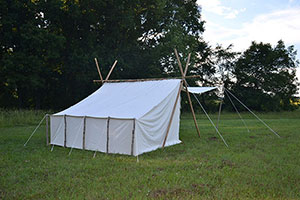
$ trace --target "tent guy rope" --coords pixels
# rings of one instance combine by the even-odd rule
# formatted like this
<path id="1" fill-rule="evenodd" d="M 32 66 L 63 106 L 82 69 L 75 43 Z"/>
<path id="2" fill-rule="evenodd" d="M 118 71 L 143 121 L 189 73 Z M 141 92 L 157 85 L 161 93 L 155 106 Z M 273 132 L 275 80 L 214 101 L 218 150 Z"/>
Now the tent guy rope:
<path id="1" fill-rule="evenodd" d="M 37 126 L 36 127 L 35 129 L 30 136 L 26 142 L 25 141 L 24 147 L 25 147 L 35 133 L 42 123 L 47 115 L 44 115 L 44 116 Z"/>
<path id="2" fill-rule="evenodd" d="M 193 92 L 193 95 L 202 109 L 205 114 L 209 120 L 210 122 L 213 126 L 220 137 L 226 146 L 227 147 L 229 147 L 225 140 L 217 128 L 214 124 L 213 122 L 207 113 L 197 97 Z"/>
<path id="3" fill-rule="evenodd" d="M 227 95 L 230 101 L 233 106 L 239 117 L 243 123 L 248 132 L 250 132 L 250 131 L 248 127 L 240 114 L 237 108 L 233 102 L 230 96 L 226 90 L 225 91 L 225 92 Z"/>
<path id="4" fill-rule="evenodd" d="M 225 88 L 226 91 L 231 95 L 243 106 L 251 113 L 261 122 L 272 132 L 278 137 L 280 138 L 280 135 L 277 133 L 271 128 L 262 120 L 253 112 L 243 103 L 234 95 L 227 89 Z"/>

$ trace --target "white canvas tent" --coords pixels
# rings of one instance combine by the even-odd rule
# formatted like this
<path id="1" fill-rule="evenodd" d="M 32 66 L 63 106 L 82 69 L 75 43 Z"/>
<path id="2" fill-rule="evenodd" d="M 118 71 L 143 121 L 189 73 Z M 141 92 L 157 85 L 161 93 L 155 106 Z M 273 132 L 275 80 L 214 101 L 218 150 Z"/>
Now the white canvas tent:
<path id="1" fill-rule="evenodd" d="M 102 152 L 135 155 L 154 150 L 162 146 L 168 124 L 180 85 L 181 79 L 174 79 L 172 80 L 151 81 L 139 82 L 105 83 L 102 87 L 80 102 L 73 106 L 63 111 L 50 116 L 51 144 L 75 148 L 93 150 Z M 177 101 L 176 107 L 169 134 L 167 139 L 166 146 L 172 145 L 180 143 L 179 136 L 180 101 Z"/>
<path id="2" fill-rule="evenodd" d="M 50 116 L 51 125 L 50 128 L 50 144 L 60 146 L 69 147 L 73 148 L 84 149 L 109 153 L 116 153 L 136 156 L 145 152 L 153 151 L 158 148 L 172 145 L 180 143 L 179 136 L 180 110 L 180 93 L 183 89 L 187 94 L 188 99 L 196 129 L 200 137 L 200 133 L 189 93 L 193 94 L 202 109 L 226 146 L 229 147 L 221 134 L 210 118 L 198 99 L 195 94 L 201 94 L 211 90 L 216 89 L 216 87 L 189 87 L 185 79 L 189 77 L 186 75 L 191 54 L 189 54 L 186 65 L 185 70 L 183 70 L 176 48 L 175 53 L 179 66 L 182 77 L 170 79 L 152 79 L 108 80 L 109 77 L 117 62 L 116 60 L 106 78 L 103 79 L 96 59 L 95 59 L 100 79 L 93 81 L 103 83 L 102 87 L 86 98 L 73 106 L 65 110 Z M 46 119 L 46 143 L 49 144 L 48 127 L 48 115 L 47 113 L 32 133 L 24 145 L 26 145 L 39 127 L 44 119 Z M 256 115 L 227 89 L 224 89 L 276 135 L 281 137 Z M 219 121 L 222 103 L 220 103 L 219 115 L 218 120 Z M 230 100 L 234 107 L 234 103 Z"/>
<path id="3" fill-rule="evenodd" d="M 95 59 L 102 85 L 99 89 L 89 96 L 78 103 L 65 110 L 50 116 L 50 144 L 67 147 L 97 151 L 109 153 L 114 153 L 132 155 L 136 156 L 145 152 L 153 151 L 158 148 L 173 145 L 180 143 L 179 136 L 180 112 L 180 93 L 183 88 L 183 83 L 185 85 L 195 124 L 198 134 L 200 135 L 189 95 L 189 91 L 197 93 L 203 93 L 210 90 L 215 89 L 215 87 L 197 88 L 188 88 L 185 79 L 190 56 L 189 56 L 184 73 L 176 50 L 175 51 L 179 64 L 180 69 L 182 74 L 181 78 L 168 79 L 136 80 L 128 80 L 124 81 L 116 80 L 109 81 L 108 79 L 117 62 L 116 60 L 104 81 L 97 62 Z"/>
<path id="4" fill-rule="evenodd" d="M 163 80 L 136 82 L 104 83 L 104 85 L 88 97 L 71 107 L 65 110 L 50 116 L 50 122 L 51 144 L 56 145 L 74 148 L 91 150 L 109 153 L 115 153 L 133 155 L 138 155 L 162 147 L 175 102 L 176 104 L 174 114 L 165 146 L 168 146 L 180 143 L 179 136 L 180 110 L 180 101 L 176 98 L 180 89 L 181 79 L 171 79 L 169 80 Z M 210 90 L 215 88 L 208 88 Z"/>

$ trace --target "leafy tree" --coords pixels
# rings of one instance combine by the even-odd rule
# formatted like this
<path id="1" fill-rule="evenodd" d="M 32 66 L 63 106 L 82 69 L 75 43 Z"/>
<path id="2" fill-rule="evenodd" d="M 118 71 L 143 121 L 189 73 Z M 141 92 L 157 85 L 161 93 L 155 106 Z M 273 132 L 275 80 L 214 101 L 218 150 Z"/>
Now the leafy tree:
<path id="1" fill-rule="evenodd" d="M 52 77 L 56 67 L 60 62 L 56 61 L 59 59 L 64 40 L 61 36 L 48 30 L 43 15 L 35 2 L 26 2 L 13 0 L 11 1 L 2 1 L 1 0 L 0 34 L 1 53 L 0 58 L 0 75 L 1 79 L 0 86 L 1 91 L 0 96 L 0 102 L 2 106 L 34 107 L 39 108 L 41 104 L 45 104 L 43 97 L 47 95 L 50 81 L 49 78 Z"/>
<path id="2" fill-rule="evenodd" d="M 252 109 L 256 110 L 269 111 L 289 110 L 296 109 L 292 102 L 294 101 L 294 95 L 297 91 L 297 80 L 295 70 L 299 63 L 296 59 L 296 52 L 293 46 L 285 47 L 284 42 L 280 40 L 274 48 L 269 44 L 252 42 L 251 46 L 245 51 L 235 64 L 235 71 L 234 71 L 236 82 L 232 87 L 233 91 Z"/>
<path id="3" fill-rule="evenodd" d="M 231 83 L 234 78 L 234 73 L 233 75 L 234 69 L 234 65 L 239 55 L 239 53 L 235 52 L 232 50 L 233 46 L 232 44 L 225 48 L 224 48 L 220 45 L 217 46 L 214 50 L 213 55 L 212 53 L 216 73 L 214 75 L 213 81 L 215 84 L 224 85 L 227 87 L 227 85 Z"/>
<path id="4" fill-rule="evenodd" d="M 205 42 L 201 39 L 201 35 L 204 30 L 200 15 L 201 10 L 197 5 L 195 0 L 188 1 L 174 0 L 151 1 L 141 0 L 136 1 L 110 0 L 101 1 L 95 0 L 54 0 L 50 1 L 40 0 L 25 1 L 17 0 L 0 0 L 1 7 L 0 18 L 1 51 L 0 60 L 0 87 L 1 91 L 0 98 L 0 106 L 23 107 L 63 108 L 75 103 L 95 90 L 97 86 L 92 84 L 92 80 L 98 78 L 93 61 L 94 56 L 98 58 L 103 74 L 107 74 L 112 63 L 117 59 L 118 64 L 111 78 L 137 78 L 167 76 L 178 76 L 180 71 L 173 67 L 176 61 L 173 52 L 175 46 L 185 58 L 188 52 L 199 51 L 205 47 Z"/>
<path id="5" fill-rule="evenodd" d="M 230 45 L 224 48 L 220 45 L 218 45 L 214 48 L 207 46 L 206 51 L 201 51 L 203 56 L 199 55 L 200 59 L 198 60 L 200 61 L 197 66 L 197 73 L 202 75 L 200 82 L 201 86 L 225 86 L 226 87 L 231 84 L 234 77 L 233 70 L 234 72 L 234 63 L 238 57 L 239 53 L 232 51 L 233 45 Z M 224 91 L 218 90 L 224 88 L 220 87 L 218 89 L 211 92 L 203 94 L 199 97 L 199 101 L 200 99 L 202 105 L 208 110 L 213 112 L 217 111 L 219 104 L 223 98 Z"/>

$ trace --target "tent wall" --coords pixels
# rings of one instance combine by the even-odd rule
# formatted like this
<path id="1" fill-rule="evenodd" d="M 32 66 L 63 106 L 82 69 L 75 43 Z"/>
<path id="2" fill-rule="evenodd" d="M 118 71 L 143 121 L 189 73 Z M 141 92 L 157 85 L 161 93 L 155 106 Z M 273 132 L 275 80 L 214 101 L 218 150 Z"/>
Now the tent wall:
<path id="1" fill-rule="evenodd" d="M 86 149 L 95 151 L 106 152 L 107 138 L 107 119 L 90 118 L 86 118 Z"/>
<path id="2" fill-rule="evenodd" d="M 136 123 L 137 141 L 137 154 L 141 154 L 145 152 L 149 152 L 162 147 L 163 142 L 166 135 L 168 124 L 170 120 L 172 111 L 176 100 L 176 96 L 179 90 L 180 84 L 161 102 L 161 103 L 157 105 L 149 112 L 139 119 L 138 118 Z M 180 97 L 176 104 L 175 112 L 173 118 L 167 140 L 165 146 L 168 146 L 180 143 L 182 142 L 179 139 L 180 112 Z"/>
<path id="3" fill-rule="evenodd" d="M 52 115 L 50 118 L 50 132 L 51 144 L 60 146 L 64 146 L 64 142 L 66 138 L 66 147 L 77 148 L 82 150 L 84 145 L 86 150 L 90 150 L 103 152 L 108 153 L 115 153 L 131 155 L 131 152 L 135 153 L 134 145 L 132 145 L 133 140 L 132 139 L 134 119 L 95 118 L 89 117 L 67 116 L 69 115 L 63 116 Z M 83 143 L 83 139 L 85 136 L 85 146 Z M 84 118 L 86 118 L 85 121 L 85 126 L 84 123 Z"/>

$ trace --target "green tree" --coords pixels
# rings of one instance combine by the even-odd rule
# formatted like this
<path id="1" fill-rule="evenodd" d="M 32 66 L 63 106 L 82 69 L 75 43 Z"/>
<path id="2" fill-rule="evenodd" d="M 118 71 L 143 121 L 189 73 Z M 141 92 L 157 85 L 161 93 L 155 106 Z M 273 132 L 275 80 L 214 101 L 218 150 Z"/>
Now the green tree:
<path id="1" fill-rule="evenodd" d="M 274 48 L 269 44 L 252 42 L 251 46 L 245 51 L 235 64 L 235 71 L 234 71 L 236 82 L 232 87 L 233 91 L 240 97 L 242 101 L 252 109 L 257 110 L 268 111 L 291 110 L 296 108 L 292 103 L 294 100 L 297 89 L 297 80 L 295 72 L 299 63 L 296 59 L 296 52 L 293 46 L 285 47 L 284 42 L 280 40 Z"/>
<path id="2" fill-rule="evenodd" d="M 14 0 L 10 1 L 6 1 L 0 0 L 1 15 L 0 20 L 0 42 L 1 46 L 0 65 L 0 87 L 1 91 L 0 96 L 0 102 L 2 106 L 14 106 L 22 108 L 29 107 L 34 107 L 39 108 L 41 104 L 45 104 L 43 96 L 46 96 L 51 82 L 49 78 L 54 76 L 56 66 L 60 63 L 59 60 L 64 40 L 60 35 L 49 31 L 42 12 L 35 2 L 27 1 L 28 2 Z"/>
<path id="3" fill-rule="evenodd" d="M 180 75 L 173 51 L 175 46 L 185 58 L 188 52 L 198 52 L 205 48 L 205 43 L 201 37 L 203 30 L 203 22 L 200 17 L 201 9 L 197 6 L 196 1 L 166 0 L 140 0 L 136 1 L 110 0 L 101 1 L 95 0 L 54 0 L 50 1 L 34 0 L 30 1 L 12 0 L 0 0 L 1 7 L 0 30 L 1 40 L 0 71 L 1 83 L 0 106 L 21 107 L 40 107 L 63 108 L 75 103 L 96 89 L 97 85 L 92 84 L 92 79 L 98 79 L 93 58 L 97 56 L 103 75 L 107 74 L 112 63 L 117 59 L 118 63 L 111 78 L 137 78 L 167 76 L 175 76 Z M 192 63 L 197 62 L 193 58 Z"/>

